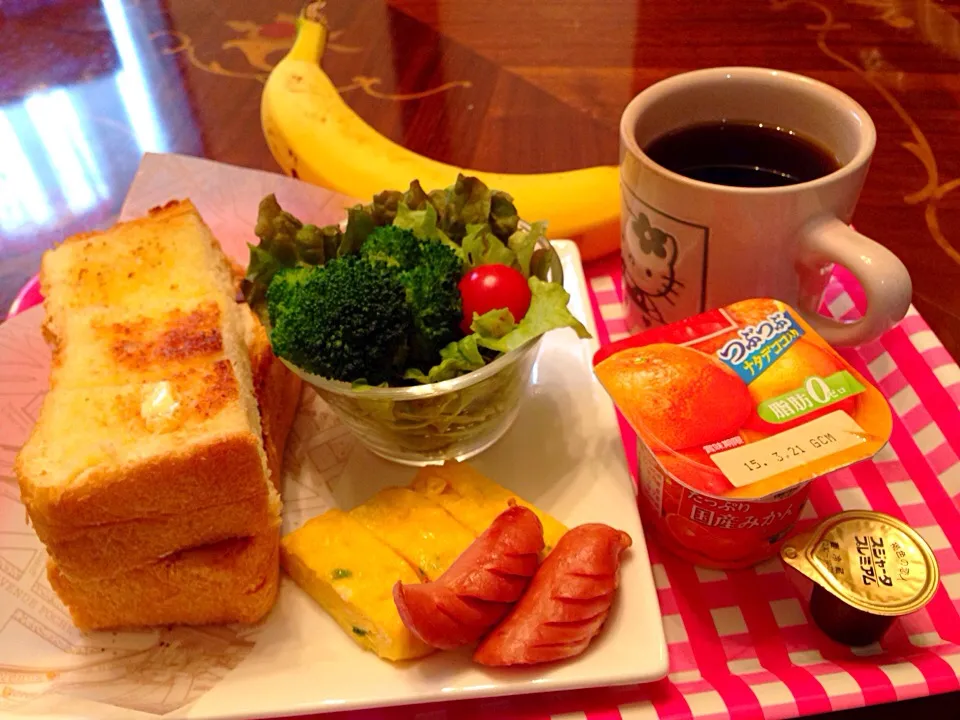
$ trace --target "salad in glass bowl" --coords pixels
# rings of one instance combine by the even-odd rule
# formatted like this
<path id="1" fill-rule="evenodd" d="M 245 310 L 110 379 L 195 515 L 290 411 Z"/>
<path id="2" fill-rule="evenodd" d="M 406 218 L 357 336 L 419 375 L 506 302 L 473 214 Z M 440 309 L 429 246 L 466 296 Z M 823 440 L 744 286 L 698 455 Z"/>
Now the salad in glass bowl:
<path id="1" fill-rule="evenodd" d="M 261 200 L 256 230 L 260 245 L 253 246 L 243 286 L 245 298 L 266 326 L 275 354 L 311 386 L 368 448 L 387 459 L 416 466 L 469 457 L 488 447 L 504 434 L 515 419 L 543 333 L 568 327 L 584 338 L 590 334 L 568 310 L 559 259 L 545 236 L 545 222 L 523 223 L 509 194 L 488 188 L 478 179 L 460 175 L 453 186 L 426 193 L 415 179 L 406 191 L 383 191 L 369 204 L 348 209 L 346 224 L 323 227 L 304 224 L 281 208 L 273 194 Z"/>

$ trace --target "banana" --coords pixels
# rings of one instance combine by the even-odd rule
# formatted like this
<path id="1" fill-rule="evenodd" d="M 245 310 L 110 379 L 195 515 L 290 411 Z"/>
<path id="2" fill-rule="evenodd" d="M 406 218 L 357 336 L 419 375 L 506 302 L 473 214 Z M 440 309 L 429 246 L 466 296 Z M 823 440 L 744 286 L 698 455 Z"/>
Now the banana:
<path id="1" fill-rule="evenodd" d="M 320 65 L 327 37 L 326 21 L 301 17 L 294 46 L 269 74 L 261 100 L 261 123 L 270 151 L 285 173 L 354 198 L 370 198 L 385 188 L 403 189 L 416 177 L 427 190 L 451 185 L 459 172 L 478 177 L 490 187 L 511 193 L 522 217 L 529 220 L 547 219 L 550 237 L 577 239 L 584 260 L 616 251 L 620 240 L 618 169 L 607 165 L 570 171 L 539 174 L 500 174 L 456 167 L 429 159 L 390 141 L 367 124 L 344 101 Z"/>

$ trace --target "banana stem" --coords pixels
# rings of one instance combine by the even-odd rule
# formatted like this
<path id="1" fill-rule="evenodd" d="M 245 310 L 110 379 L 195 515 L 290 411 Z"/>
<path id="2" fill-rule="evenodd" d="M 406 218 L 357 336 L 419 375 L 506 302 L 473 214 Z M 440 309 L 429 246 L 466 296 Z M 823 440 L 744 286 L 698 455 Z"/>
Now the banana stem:
<path id="1" fill-rule="evenodd" d="M 325 48 L 328 34 L 326 17 L 322 12 L 326 4 L 325 0 L 312 0 L 304 6 L 298 23 L 297 36 L 287 58 L 312 62 L 319 64 L 322 58 Z"/>

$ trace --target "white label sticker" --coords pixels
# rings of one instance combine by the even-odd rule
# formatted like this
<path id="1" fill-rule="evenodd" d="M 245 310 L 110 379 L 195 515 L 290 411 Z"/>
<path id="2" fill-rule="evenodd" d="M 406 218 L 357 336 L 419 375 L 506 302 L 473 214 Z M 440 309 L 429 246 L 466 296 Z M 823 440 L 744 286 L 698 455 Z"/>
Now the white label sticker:
<path id="1" fill-rule="evenodd" d="M 838 410 L 771 437 L 732 449 L 713 454 L 711 458 L 735 487 L 741 488 L 866 442 L 865 431 L 844 411 Z"/>

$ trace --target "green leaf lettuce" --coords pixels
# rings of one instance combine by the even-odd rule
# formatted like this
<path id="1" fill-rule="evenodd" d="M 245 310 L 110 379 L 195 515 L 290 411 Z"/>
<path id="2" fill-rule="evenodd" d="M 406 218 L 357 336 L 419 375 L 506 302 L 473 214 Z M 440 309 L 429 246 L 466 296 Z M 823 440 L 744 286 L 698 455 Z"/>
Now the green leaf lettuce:
<path id="1" fill-rule="evenodd" d="M 486 362 L 480 352 L 477 334 L 471 334 L 457 341 L 450 343 L 440 351 L 441 362 L 430 369 L 428 373 L 423 373 L 420 369 L 412 368 L 407 370 L 404 377 L 423 384 L 438 382 L 454 378 L 485 366 Z"/>
<path id="2" fill-rule="evenodd" d="M 538 240 L 545 237 L 546 231 L 546 222 L 534 222 L 528 231 L 518 230 L 514 231 L 509 237 L 507 244 L 510 250 L 515 254 L 516 264 L 521 273 L 528 279 L 531 275 L 531 262 Z"/>
<path id="3" fill-rule="evenodd" d="M 517 256 L 515 252 L 508 247 L 490 231 L 489 226 L 485 224 L 472 224 L 467 227 L 467 231 L 462 242 L 462 247 L 467 263 L 470 267 L 493 264 L 501 264 L 512 267 L 516 265 Z"/>
<path id="4" fill-rule="evenodd" d="M 492 326 L 485 322 L 478 322 L 486 317 L 475 319 L 475 323 L 471 326 L 477 336 L 477 344 L 481 347 L 498 352 L 509 352 L 551 330 L 567 327 L 572 328 L 580 338 L 589 338 L 590 334 L 579 320 L 574 317 L 566 307 L 570 296 L 561 285 L 542 281 L 534 276 L 528 280 L 531 291 L 531 303 L 526 315 L 513 329 L 497 338 L 496 333 L 486 335 L 482 333 Z"/>
<path id="5" fill-rule="evenodd" d="M 531 291 L 531 304 L 524 318 L 517 324 L 508 309 L 491 310 L 483 315 L 475 315 L 471 327 L 472 333 L 458 341 L 451 343 L 441 351 L 441 362 L 425 373 L 419 370 L 408 370 L 405 377 L 420 383 L 430 383 L 453 378 L 470 371 L 478 369 L 486 364 L 481 349 L 499 353 L 505 353 L 515 349 L 551 330 L 567 327 L 572 328 L 581 339 L 591 337 L 586 328 L 567 309 L 569 295 L 560 284 L 541 281 L 538 277 L 532 277 L 528 280 Z"/>

